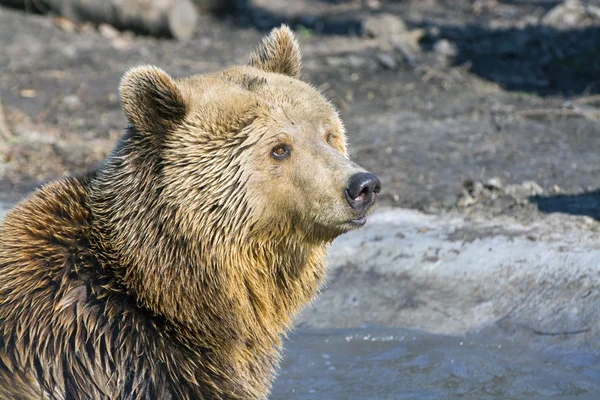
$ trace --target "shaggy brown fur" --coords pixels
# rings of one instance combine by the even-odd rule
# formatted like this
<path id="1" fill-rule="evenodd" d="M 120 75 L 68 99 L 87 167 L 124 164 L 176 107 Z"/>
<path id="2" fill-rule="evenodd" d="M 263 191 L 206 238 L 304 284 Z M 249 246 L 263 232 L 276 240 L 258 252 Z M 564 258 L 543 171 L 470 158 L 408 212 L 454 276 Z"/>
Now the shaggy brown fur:
<path id="1" fill-rule="evenodd" d="M 84 177 L 64 179 L 41 188 L 9 213 L 0 227 L 0 399 L 265 399 L 278 361 L 281 337 L 296 312 L 313 297 L 324 277 L 326 244 L 351 228 L 357 212 L 349 207 L 343 193 L 349 177 L 362 170 L 347 159 L 343 125 L 334 109 L 320 94 L 300 80 L 300 53 L 292 32 L 284 26 L 273 32 L 252 55 L 249 65 L 175 81 L 156 67 L 139 67 L 125 74 L 120 87 L 123 109 L 131 125 L 102 167 Z M 284 144 L 292 151 L 284 158 L 273 157 L 273 149 Z"/>

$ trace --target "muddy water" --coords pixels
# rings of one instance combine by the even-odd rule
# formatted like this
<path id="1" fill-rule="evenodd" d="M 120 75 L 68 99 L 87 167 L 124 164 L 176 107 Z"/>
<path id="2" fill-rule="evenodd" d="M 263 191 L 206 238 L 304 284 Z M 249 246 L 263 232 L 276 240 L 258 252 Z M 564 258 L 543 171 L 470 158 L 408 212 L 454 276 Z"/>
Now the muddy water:
<path id="1" fill-rule="evenodd" d="M 442 336 L 402 329 L 365 328 L 364 329 L 317 331 L 299 330 L 287 340 L 283 366 L 274 386 L 271 398 L 275 400 L 292 399 L 464 399 L 474 400 L 497 399 L 525 400 L 546 398 L 587 400 L 600 399 L 600 354 L 582 351 L 567 351 L 549 347 L 542 349 L 481 333 L 458 337 Z"/>

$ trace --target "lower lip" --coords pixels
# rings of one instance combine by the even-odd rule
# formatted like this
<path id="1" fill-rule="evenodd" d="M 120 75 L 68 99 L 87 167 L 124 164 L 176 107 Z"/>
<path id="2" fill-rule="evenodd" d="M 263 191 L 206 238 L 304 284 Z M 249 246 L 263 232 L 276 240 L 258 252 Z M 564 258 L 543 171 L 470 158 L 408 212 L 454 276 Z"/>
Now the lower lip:
<path id="1" fill-rule="evenodd" d="M 349 221 L 354 225 L 358 226 L 362 226 L 366 223 L 367 219 L 364 215 L 363 217 Z"/>

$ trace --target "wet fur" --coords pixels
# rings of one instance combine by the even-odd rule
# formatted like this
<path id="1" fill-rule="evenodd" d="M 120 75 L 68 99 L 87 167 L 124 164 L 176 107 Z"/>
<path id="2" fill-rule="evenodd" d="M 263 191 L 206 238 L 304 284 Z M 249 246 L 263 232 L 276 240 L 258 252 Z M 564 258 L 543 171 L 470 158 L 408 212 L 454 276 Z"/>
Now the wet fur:
<path id="1" fill-rule="evenodd" d="M 69 178 L 43 186 L 11 211 L 0 226 L 0 399 L 261 399 L 266 397 L 278 362 L 281 337 L 300 308 L 313 298 L 324 277 L 326 245 L 344 230 L 331 222 L 346 217 L 342 206 L 321 207 L 341 195 L 344 183 L 333 178 L 357 169 L 347 159 L 343 128 L 333 108 L 307 85 L 296 80 L 300 73 L 300 56 L 294 36 L 284 27 L 273 32 L 253 54 L 249 66 L 240 66 L 210 76 L 192 77 L 176 82 L 158 68 L 143 67 L 127 72 L 121 84 L 122 107 L 131 125 L 101 169 L 79 178 Z M 307 115 L 326 122 L 334 134 L 325 164 L 316 173 L 333 184 L 311 203 L 290 204 L 285 190 L 269 189 L 267 176 L 277 175 L 283 182 L 314 180 L 261 161 L 262 141 L 271 131 L 264 124 L 277 123 L 277 103 L 288 86 L 299 106 L 315 102 L 314 109 L 306 108 Z M 284 90 L 270 95 L 269 87 Z M 234 93 L 228 101 L 221 93 Z"/>

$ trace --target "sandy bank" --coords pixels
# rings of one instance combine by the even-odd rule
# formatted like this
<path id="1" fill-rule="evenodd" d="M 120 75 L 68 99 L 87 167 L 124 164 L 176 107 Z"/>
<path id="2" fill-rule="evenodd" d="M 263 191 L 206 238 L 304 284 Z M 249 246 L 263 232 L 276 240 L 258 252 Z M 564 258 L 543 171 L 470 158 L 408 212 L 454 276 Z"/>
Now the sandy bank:
<path id="1" fill-rule="evenodd" d="M 415 211 L 393 209 L 376 212 L 364 229 L 341 237 L 335 241 L 330 252 L 329 283 L 315 303 L 305 311 L 299 321 L 302 326 L 314 328 L 355 327 L 365 324 L 421 329 L 429 332 L 454 335 L 487 328 L 499 328 L 509 332 L 575 343 L 592 344 L 600 326 L 600 265 L 600 244 L 594 231 L 595 221 L 585 217 L 570 217 L 559 214 L 550 215 L 527 226 L 508 218 L 487 218 L 450 215 L 426 215 Z"/>

